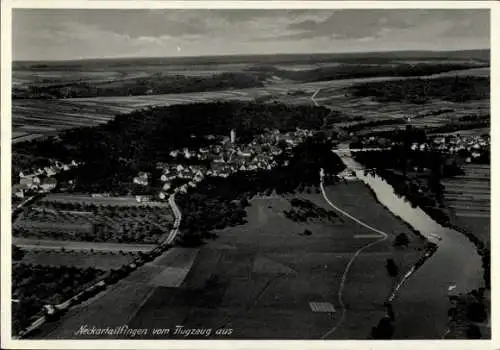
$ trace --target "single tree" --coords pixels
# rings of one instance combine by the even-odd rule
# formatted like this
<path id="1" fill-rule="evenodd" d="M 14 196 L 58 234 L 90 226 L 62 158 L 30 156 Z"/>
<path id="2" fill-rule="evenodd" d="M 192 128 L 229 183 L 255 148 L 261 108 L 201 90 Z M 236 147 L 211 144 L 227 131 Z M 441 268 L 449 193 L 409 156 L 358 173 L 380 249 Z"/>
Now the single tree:
<path id="1" fill-rule="evenodd" d="M 466 331 L 466 335 L 468 339 L 480 339 L 482 335 L 480 329 L 476 325 L 472 324 L 471 324 L 467 327 Z"/>
<path id="2" fill-rule="evenodd" d="M 12 248 L 12 260 L 15 261 L 21 261 L 25 254 L 23 250 L 17 246 L 13 245 Z"/>
<path id="3" fill-rule="evenodd" d="M 391 339 L 394 332 L 394 327 L 389 317 L 385 317 L 380 320 L 378 325 L 377 326 L 372 328 L 372 337 L 375 339 Z"/>
<path id="4" fill-rule="evenodd" d="M 467 311 L 466 311 L 468 319 L 474 322 L 483 322 L 487 319 L 487 314 L 485 305 L 479 302 L 473 302 L 467 306 Z"/>
<path id="5" fill-rule="evenodd" d="M 396 247 L 403 247 L 401 246 L 407 247 L 410 242 L 410 241 L 406 233 L 400 233 L 395 239 L 393 245 Z"/>
<path id="6" fill-rule="evenodd" d="M 398 273 L 398 268 L 394 260 L 392 259 L 387 259 L 386 266 L 387 271 L 390 276 L 392 277 L 396 277 Z"/>

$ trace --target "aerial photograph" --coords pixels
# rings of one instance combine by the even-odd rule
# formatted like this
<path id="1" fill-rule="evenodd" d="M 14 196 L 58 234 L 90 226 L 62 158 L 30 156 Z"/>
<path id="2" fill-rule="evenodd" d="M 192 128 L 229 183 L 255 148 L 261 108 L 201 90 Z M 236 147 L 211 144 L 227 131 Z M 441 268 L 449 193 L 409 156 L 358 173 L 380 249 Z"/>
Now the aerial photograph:
<path id="1" fill-rule="evenodd" d="M 11 337 L 16 340 L 245 340 L 440 340 L 491 339 L 490 230 L 490 9 L 53 9 L 17 8 L 12 10 L 12 173 L 11 301 Z"/>

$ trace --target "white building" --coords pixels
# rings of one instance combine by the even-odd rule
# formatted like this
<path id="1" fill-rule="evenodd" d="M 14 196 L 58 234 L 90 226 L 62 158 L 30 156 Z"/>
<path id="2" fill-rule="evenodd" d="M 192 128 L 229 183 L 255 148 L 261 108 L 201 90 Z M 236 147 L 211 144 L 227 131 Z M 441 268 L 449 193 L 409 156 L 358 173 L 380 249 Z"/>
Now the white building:
<path id="1" fill-rule="evenodd" d="M 346 169 L 341 172 L 337 174 L 337 178 L 338 177 L 342 179 L 349 180 L 353 180 L 357 179 L 357 178 L 354 172 L 348 169 Z"/>

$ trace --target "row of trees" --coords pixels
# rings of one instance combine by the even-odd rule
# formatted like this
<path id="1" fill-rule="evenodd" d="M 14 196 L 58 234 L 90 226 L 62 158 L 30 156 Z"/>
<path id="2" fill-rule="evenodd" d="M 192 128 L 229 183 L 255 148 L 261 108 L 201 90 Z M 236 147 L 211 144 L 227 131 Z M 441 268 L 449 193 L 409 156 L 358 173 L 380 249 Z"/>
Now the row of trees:
<path id="1" fill-rule="evenodd" d="M 344 130 L 348 132 L 355 132 L 372 127 L 378 126 L 397 125 L 401 125 L 406 123 L 406 121 L 402 119 L 396 119 L 392 119 L 374 120 L 362 122 L 354 123 L 351 125 L 343 127 Z"/>
<path id="2" fill-rule="evenodd" d="M 295 198 L 291 200 L 292 209 L 284 211 L 284 215 L 288 218 L 293 221 L 305 222 L 311 219 L 327 219 L 334 223 L 338 219 L 338 215 L 333 211 L 328 211 L 323 208 L 319 207 L 310 201 L 301 199 Z"/>

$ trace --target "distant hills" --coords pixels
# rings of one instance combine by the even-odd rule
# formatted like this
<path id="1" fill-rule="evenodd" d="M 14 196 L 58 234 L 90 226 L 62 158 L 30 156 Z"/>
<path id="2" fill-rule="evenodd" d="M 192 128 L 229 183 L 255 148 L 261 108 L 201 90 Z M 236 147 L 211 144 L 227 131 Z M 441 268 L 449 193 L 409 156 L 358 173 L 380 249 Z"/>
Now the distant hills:
<path id="1" fill-rule="evenodd" d="M 166 57 L 132 58 L 90 59 L 63 61 L 13 61 L 13 70 L 31 69 L 36 70 L 65 68 L 66 69 L 86 69 L 110 67 L 149 66 L 178 65 L 194 65 L 247 64 L 271 64 L 330 63 L 334 62 L 345 63 L 384 63 L 395 60 L 441 60 L 445 61 L 462 60 L 473 60 L 490 63 L 490 50 L 485 48 L 480 50 L 446 51 L 387 51 L 383 52 L 312 54 L 286 54 L 264 55 L 207 56 L 187 57 Z"/>

